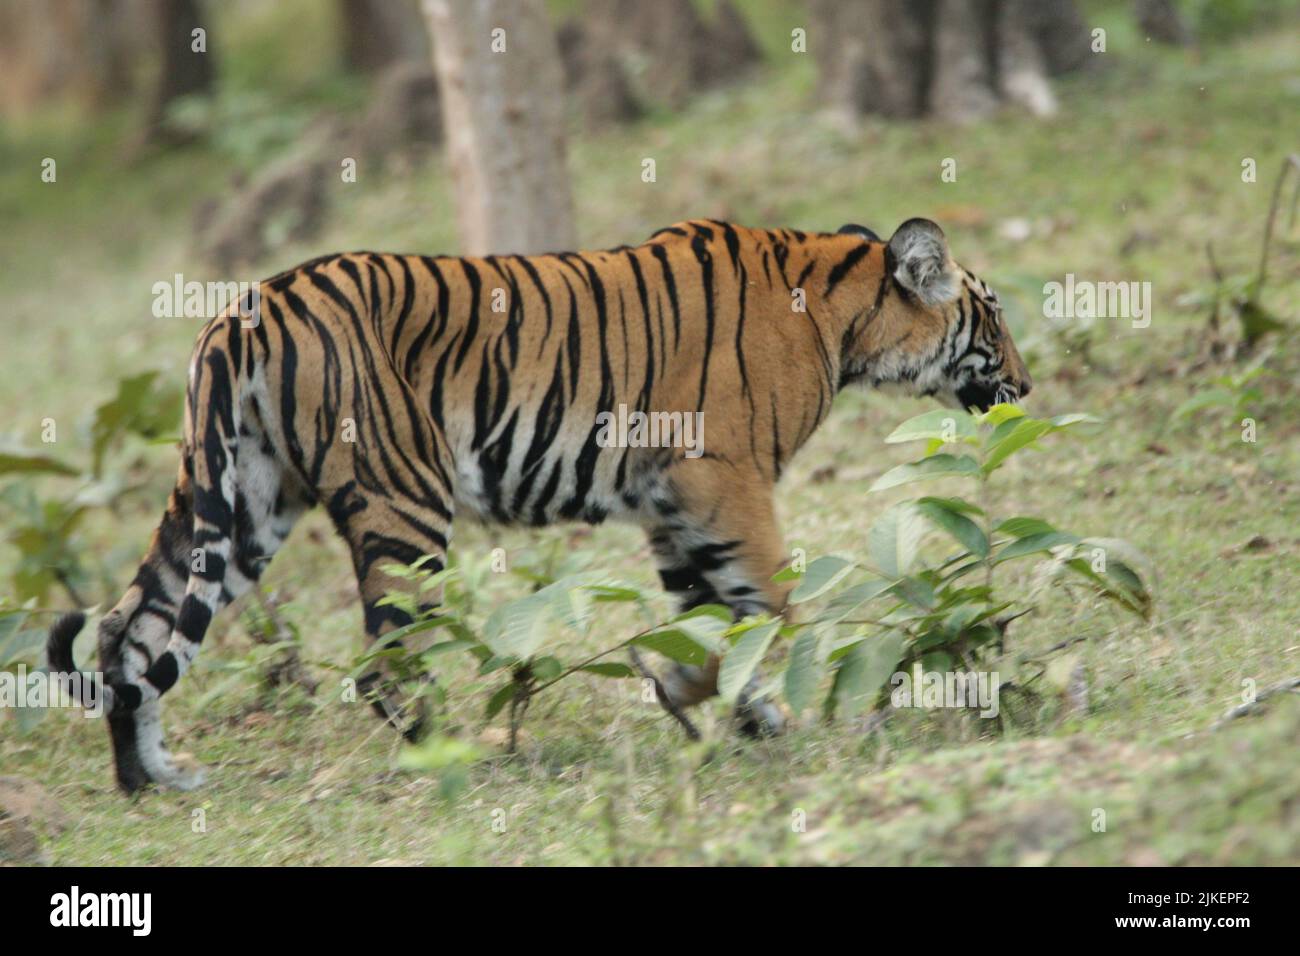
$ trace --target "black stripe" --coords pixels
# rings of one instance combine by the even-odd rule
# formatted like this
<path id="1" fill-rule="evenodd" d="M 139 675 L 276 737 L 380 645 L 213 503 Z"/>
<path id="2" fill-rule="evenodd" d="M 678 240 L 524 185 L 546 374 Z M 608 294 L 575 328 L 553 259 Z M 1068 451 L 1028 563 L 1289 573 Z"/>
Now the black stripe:
<path id="1" fill-rule="evenodd" d="M 829 297 L 834 290 L 847 275 L 851 269 L 867 255 L 872 247 L 866 242 L 861 242 L 853 247 L 850 251 L 830 272 L 824 292 L 822 297 Z"/>

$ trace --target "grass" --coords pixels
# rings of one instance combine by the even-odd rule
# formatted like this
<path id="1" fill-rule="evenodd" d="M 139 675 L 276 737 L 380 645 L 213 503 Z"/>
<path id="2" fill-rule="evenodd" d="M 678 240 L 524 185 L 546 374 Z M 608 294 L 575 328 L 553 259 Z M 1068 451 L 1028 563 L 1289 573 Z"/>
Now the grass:
<path id="1" fill-rule="evenodd" d="M 1294 339 L 1280 341 L 1256 408 L 1259 442 L 1245 444 L 1227 411 L 1174 422 L 1173 410 L 1221 370 L 1188 371 L 1204 332 L 1204 315 L 1178 298 L 1206 284 L 1205 240 L 1229 273 L 1254 267 L 1272 183 L 1297 105 L 1292 24 L 1191 57 L 1130 44 L 1097 74 L 1060 83 L 1061 117 L 1042 122 L 1011 114 L 968 129 L 866 122 L 854 131 L 810 108 L 811 66 L 766 37 L 772 67 L 756 82 L 700 97 L 687 111 L 573 143 L 571 163 L 582 240 L 591 247 L 633 241 L 676 219 L 718 215 L 749 224 L 828 229 L 859 221 L 883 233 L 916 214 L 944 224 L 958 258 L 1003 290 L 1003 298 L 1063 276 L 1151 281 L 1155 301 L 1150 329 L 1100 320 L 1083 355 L 1021 301 L 1015 333 L 1038 384 L 1029 405 L 1036 416 L 1081 410 L 1104 417 L 1106 428 L 1011 462 L 992 484 L 994 511 L 1050 515 L 1062 527 L 1134 541 L 1159 570 L 1156 623 L 1147 627 L 1058 601 L 1013 625 L 1011 652 L 1030 654 L 1077 635 L 1091 700 L 1081 717 L 1050 698 L 991 740 L 949 716 L 898 714 L 879 730 L 808 722 L 774 742 L 734 745 L 719 710 L 704 713 L 715 751 L 706 763 L 632 683 L 577 677 L 531 711 L 520 754 L 504 756 L 500 728 L 482 723 L 483 682 L 461 664 L 449 664 L 446 725 L 490 750 L 456 798 L 443 797 L 436 777 L 396 769 L 399 742 L 362 706 L 344 702 L 333 671 L 360 651 L 360 614 L 347 556 L 320 513 L 306 519 L 266 576 L 305 639 L 304 655 L 324 681 L 317 696 L 264 687 L 235 671 L 252 646 L 236 613 L 220 618 L 192 675 L 167 700 L 169 741 L 211 767 L 210 784 L 194 794 L 150 793 L 128 804 L 113 789 L 106 737 L 99 723 L 51 713 L 30 734 L 0 733 L 0 768 L 46 786 L 69 820 L 41 831 L 49 858 L 61 864 L 680 863 L 1280 863 L 1300 861 L 1300 773 L 1293 758 L 1300 708 L 1283 694 L 1263 713 L 1208 730 L 1251 678 L 1262 688 L 1300 673 L 1300 413 L 1294 389 L 1300 370 Z M 190 250 L 190 204 L 227 188 L 222 149 L 179 151 L 125 166 L 112 145 L 130 121 L 125 115 L 74 133 L 56 121 L 1 142 L 0 320 L 8 354 L 0 391 L 4 430 L 36 445 L 43 417 L 55 417 L 65 438 L 121 376 L 150 367 L 179 382 L 196 328 L 192 321 L 151 318 L 152 283 L 201 268 Z M 893 497 L 866 489 L 909 452 L 880 439 L 925 403 L 851 393 L 787 473 L 779 502 L 790 548 L 860 555 L 867 527 Z M 264 275 L 328 249 L 454 250 L 453 214 L 444 168 L 437 161 L 412 174 L 341 185 L 326 234 L 260 265 Z M 457 525 L 457 552 L 476 557 L 502 546 L 515 564 L 531 549 L 561 547 L 650 585 L 648 549 L 633 528 L 498 530 Z M 96 517 L 83 531 L 84 545 L 109 563 L 119 594 L 147 540 L 175 472 L 171 450 L 139 447 L 130 474 L 145 486 L 115 514 Z M 1278 240 L 1265 304 L 1294 324 L 1300 305 L 1295 233 Z M 778 4 L 762 4 L 763 25 L 788 37 Z M 42 156 L 59 159 L 57 185 L 36 180 Z M 631 632 L 612 615 L 594 650 Z M 1008 239 L 1008 219 L 1028 219 L 1033 238 Z M 1241 158 L 1258 159 L 1260 183 L 1241 182 Z M 656 158 L 658 182 L 640 182 L 642 158 Z M 939 181 L 944 157 L 958 160 L 957 182 Z M 494 578 L 492 593 L 520 593 L 520 582 Z M 1009 571 L 1008 589 L 1031 583 Z"/>

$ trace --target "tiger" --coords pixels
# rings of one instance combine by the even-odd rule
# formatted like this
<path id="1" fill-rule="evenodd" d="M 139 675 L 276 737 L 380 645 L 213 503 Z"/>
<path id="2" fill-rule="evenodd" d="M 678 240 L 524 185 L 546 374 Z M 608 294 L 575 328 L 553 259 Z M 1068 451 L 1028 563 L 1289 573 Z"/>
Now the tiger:
<path id="1" fill-rule="evenodd" d="M 736 617 L 783 611 L 790 585 L 773 578 L 789 563 L 774 508 L 774 489 L 792 457 L 828 416 L 837 393 L 850 386 L 887 388 L 980 410 L 1029 395 L 1031 380 L 989 286 L 953 261 L 944 232 L 929 219 L 904 221 L 886 242 L 865 226 L 847 225 L 833 233 L 748 228 L 715 220 L 690 220 L 659 230 L 641 244 L 594 252 L 470 257 L 351 253 L 316 258 L 259 284 L 253 322 L 246 301 L 203 326 L 189 363 L 179 475 L 146 554 L 125 594 L 97 625 L 103 699 L 118 785 L 128 795 L 150 784 L 185 790 L 202 784 L 204 771 L 174 759 L 164 741 L 159 702 L 193 663 L 213 616 L 256 584 L 304 511 L 321 504 L 349 549 L 361 597 L 366 647 L 386 647 L 385 635 L 412 622 L 412 614 L 384 596 L 413 588 L 398 567 L 424 559 L 429 572 L 444 568 L 454 515 L 505 526 L 622 520 L 644 528 L 663 588 L 683 610 L 720 603 Z M 699 417 L 699 447 L 610 441 L 602 420 L 620 406 L 639 412 Z M 717 694 L 717 658 L 702 666 L 673 665 L 656 687 L 681 709 Z M 735 722 L 744 733 L 778 733 L 785 717 L 750 684 L 736 701 Z M 56 621 L 46 642 L 49 666 L 57 675 L 77 673 L 71 646 L 85 619 L 74 611 Z M 380 714 L 413 736 L 389 673 L 379 664 L 359 684 Z"/>

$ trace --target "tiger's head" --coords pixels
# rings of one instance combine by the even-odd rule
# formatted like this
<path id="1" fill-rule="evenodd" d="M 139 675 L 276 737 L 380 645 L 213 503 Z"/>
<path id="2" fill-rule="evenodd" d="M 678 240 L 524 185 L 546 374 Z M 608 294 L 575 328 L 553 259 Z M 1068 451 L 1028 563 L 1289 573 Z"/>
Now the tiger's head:
<path id="1" fill-rule="evenodd" d="M 931 220 L 916 218 L 903 222 L 883 247 L 884 276 L 867 316 L 866 328 L 846 370 L 849 378 L 876 386 L 898 386 L 908 394 L 933 396 L 955 407 L 985 410 L 996 403 L 1017 401 L 1029 394 L 1033 383 L 1003 318 L 996 294 L 983 281 L 953 261 L 943 231 Z M 853 231 L 871 240 L 875 236 L 861 227 L 845 227 L 841 232 Z"/>

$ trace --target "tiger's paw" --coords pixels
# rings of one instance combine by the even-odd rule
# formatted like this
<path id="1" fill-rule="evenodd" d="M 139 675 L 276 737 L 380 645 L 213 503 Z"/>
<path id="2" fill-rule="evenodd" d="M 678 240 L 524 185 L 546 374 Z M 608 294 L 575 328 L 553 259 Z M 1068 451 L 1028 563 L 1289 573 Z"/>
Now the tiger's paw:
<path id="1" fill-rule="evenodd" d="M 204 785 L 207 780 L 207 769 L 189 754 L 184 753 L 173 756 L 173 766 L 169 776 L 162 780 L 155 781 L 160 785 L 180 791 L 192 791 Z"/>
<path id="2" fill-rule="evenodd" d="M 767 700 L 739 703 L 735 712 L 738 730 L 741 735 L 752 738 L 768 738 L 780 735 L 786 730 L 786 718 L 777 705 Z"/>
<path id="3" fill-rule="evenodd" d="M 754 738 L 764 738 L 776 736 L 784 732 L 786 721 L 784 714 L 776 703 L 765 698 L 756 697 L 761 685 L 757 674 L 752 677 L 738 697 L 735 715 L 739 732 L 744 736 Z"/>
<path id="4" fill-rule="evenodd" d="M 185 792 L 195 790 L 203 785 L 207 778 L 207 769 L 196 761 L 189 753 L 182 753 L 174 755 L 162 750 L 144 761 L 149 780 L 158 787 Z"/>

